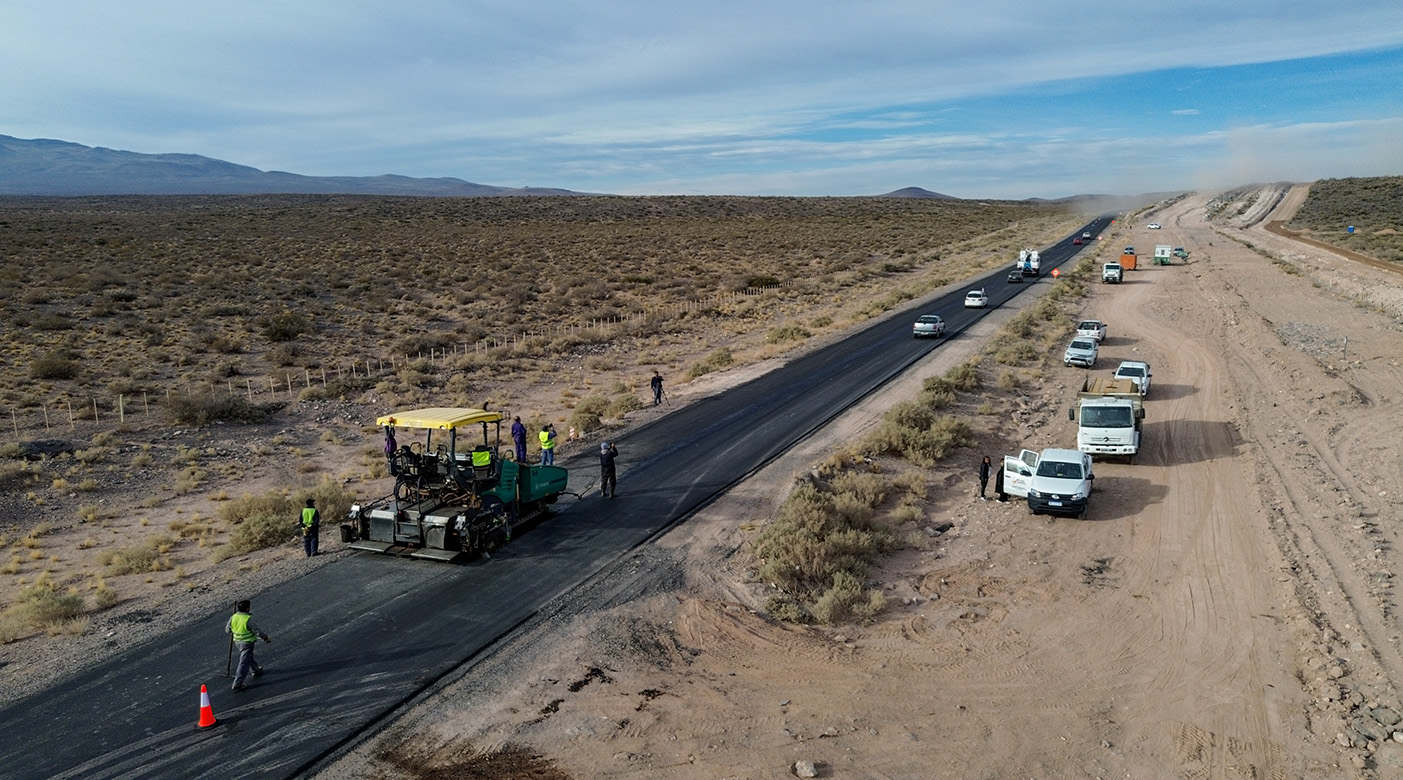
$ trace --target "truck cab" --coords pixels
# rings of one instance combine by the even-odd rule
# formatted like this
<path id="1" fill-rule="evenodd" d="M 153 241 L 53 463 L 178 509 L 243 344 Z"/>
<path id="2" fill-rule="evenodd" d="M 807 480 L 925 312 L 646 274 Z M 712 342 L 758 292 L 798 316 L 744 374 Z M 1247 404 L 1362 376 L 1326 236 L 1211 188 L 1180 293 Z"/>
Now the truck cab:
<path id="1" fill-rule="evenodd" d="M 1111 262 L 1103 265 L 1102 282 L 1107 283 L 1120 284 L 1123 278 L 1123 266 L 1117 262 Z"/>
<path id="2" fill-rule="evenodd" d="M 1087 378 L 1078 396 L 1077 404 L 1068 410 L 1068 419 L 1078 423 L 1077 438 L 1077 449 L 1083 453 L 1124 456 L 1132 463 L 1140 444 L 1144 407 L 1138 387 L 1130 379 Z"/>

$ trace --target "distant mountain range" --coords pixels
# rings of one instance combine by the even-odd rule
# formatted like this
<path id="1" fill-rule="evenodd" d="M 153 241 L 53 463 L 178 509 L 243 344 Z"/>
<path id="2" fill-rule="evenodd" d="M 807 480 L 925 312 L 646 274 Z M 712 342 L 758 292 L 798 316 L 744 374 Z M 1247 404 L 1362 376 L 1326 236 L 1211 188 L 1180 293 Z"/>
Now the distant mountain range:
<path id="1" fill-rule="evenodd" d="M 474 183 L 455 178 L 417 178 L 394 175 L 366 177 L 323 177 L 262 170 L 193 154 L 144 154 L 47 139 L 29 140 L 0 135 L 0 195 L 59 196 L 113 195 L 307 194 L 358 194 L 453 197 L 472 196 L 578 195 L 570 190 L 546 188 L 509 188 Z"/>

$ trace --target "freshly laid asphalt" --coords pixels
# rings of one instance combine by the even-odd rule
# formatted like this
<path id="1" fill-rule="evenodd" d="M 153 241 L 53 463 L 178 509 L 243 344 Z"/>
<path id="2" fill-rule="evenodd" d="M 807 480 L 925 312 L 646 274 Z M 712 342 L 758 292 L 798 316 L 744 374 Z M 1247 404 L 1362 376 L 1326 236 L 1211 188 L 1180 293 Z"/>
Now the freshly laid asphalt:
<path id="1" fill-rule="evenodd" d="M 946 319 L 948 339 L 975 322 L 986 310 L 964 309 L 962 290 L 912 312 L 889 317 L 732 390 L 687 405 L 619 438 L 619 497 L 562 497 L 556 515 L 487 558 L 459 565 L 359 553 L 252 597 L 255 621 L 275 639 L 256 648 L 267 673 L 242 692 L 231 692 L 222 662 L 227 658 L 226 614 L 215 614 L 156 642 L 113 650 L 112 656 L 45 691 L 0 708 L 0 775 L 14 780 L 259 777 L 292 778 L 341 745 L 354 741 L 389 713 L 626 552 L 687 517 L 943 343 L 944 339 L 916 341 L 910 331 L 913 314 L 937 313 Z M 992 309 L 1030 286 L 1006 283 L 1012 262 L 968 286 L 987 289 Z M 571 469 L 571 491 L 597 484 L 597 461 L 587 453 L 561 463 Z M 1042 253 L 1043 275 L 1080 251 L 1070 236 Z M 217 726 L 197 728 L 200 685 L 208 685 Z M 1081 229 L 1098 235 L 1110 222 L 1100 217 Z"/>

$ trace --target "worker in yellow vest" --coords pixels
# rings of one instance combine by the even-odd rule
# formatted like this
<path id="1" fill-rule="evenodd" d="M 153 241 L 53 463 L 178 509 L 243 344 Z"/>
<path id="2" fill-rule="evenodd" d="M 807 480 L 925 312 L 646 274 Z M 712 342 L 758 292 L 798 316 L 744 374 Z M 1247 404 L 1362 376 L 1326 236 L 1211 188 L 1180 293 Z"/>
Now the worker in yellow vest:
<path id="1" fill-rule="evenodd" d="M 318 511 L 315 507 L 314 498 L 308 498 L 304 507 L 301 512 L 300 528 L 304 544 L 304 551 L 307 557 L 318 555 L 319 529 L 320 519 Z"/>
<path id="2" fill-rule="evenodd" d="M 554 452 L 556 445 L 557 435 L 553 423 L 549 423 L 539 432 L 539 438 L 542 454 L 541 464 L 545 465 L 554 465 Z"/>
<path id="3" fill-rule="evenodd" d="M 237 603 L 233 614 L 226 625 L 226 633 L 230 634 L 232 646 L 239 648 L 239 660 L 232 687 L 235 692 L 245 690 L 244 682 L 251 673 L 253 677 L 262 676 L 264 669 L 255 661 L 254 650 L 257 639 L 261 638 L 265 642 L 271 642 L 270 638 L 253 623 L 251 616 L 251 601 L 243 600 Z"/>

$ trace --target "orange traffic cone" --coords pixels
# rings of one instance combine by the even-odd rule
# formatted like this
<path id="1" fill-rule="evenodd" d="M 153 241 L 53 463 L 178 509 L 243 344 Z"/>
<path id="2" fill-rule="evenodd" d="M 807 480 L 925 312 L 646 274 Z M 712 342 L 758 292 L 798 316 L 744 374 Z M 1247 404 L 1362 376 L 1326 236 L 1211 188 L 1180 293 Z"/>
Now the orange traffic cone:
<path id="1" fill-rule="evenodd" d="M 217 722 L 212 710 L 210 699 L 206 685 L 202 684 L 200 694 L 200 714 L 198 724 L 199 728 L 207 728 L 216 725 Z"/>

